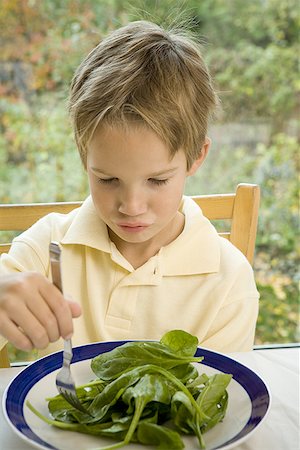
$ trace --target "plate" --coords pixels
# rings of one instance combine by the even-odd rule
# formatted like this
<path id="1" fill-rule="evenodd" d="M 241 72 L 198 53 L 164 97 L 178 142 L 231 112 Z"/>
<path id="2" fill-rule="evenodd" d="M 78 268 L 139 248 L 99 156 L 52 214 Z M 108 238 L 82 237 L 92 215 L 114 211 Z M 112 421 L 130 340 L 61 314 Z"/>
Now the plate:
<path id="1" fill-rule="evenodd" d="M 55 377 L 62 364 L 62 351 L 44 357 L 29 365 L 11 381 L 3 396 L 3 408 L 6 419 L 17 435 L 35 448 L 59 450 L 68 450 L 76 445 L 76 450 L 86 450 L 99 449 L 103 446 L 114 444 L 113 440 L 63 430 L 49 426 L 32 413 L 25 404 L 28 399 L 43 415 L 48 415 L 47 403 L 44 398 L 56 395 Z M 257 428 L 265 418 L 270 406 L 270 391 L 264 382 L 255 372 L 233 359 L 219 353 L 198 347 L 196 356 L 204 356 L 204 361 L 196 364 L 200 373 L 204 372 L 209 376 L 217 372 L 231 373 L 233 377 L 228 387 L 229 400 L 227 412 L 224 420 L 215 427 L 204 434 L 206 450 L 229 450 L 245 441 Z M 113 341 L 90 344 L 74 348 L 72 367 L 72 372 L 77 385 L 83 384 L 95 378 L 90 368 L 90 360 L 101 353 L 109 351 L 128 341 Z M 192 436 L 184 436 L 183 441 L 187 450 L 199 449 L 196 438 Z M 151 450 L 155 447 L 134 444 L 130 444 L 127 448 L 138 450 Z"/>

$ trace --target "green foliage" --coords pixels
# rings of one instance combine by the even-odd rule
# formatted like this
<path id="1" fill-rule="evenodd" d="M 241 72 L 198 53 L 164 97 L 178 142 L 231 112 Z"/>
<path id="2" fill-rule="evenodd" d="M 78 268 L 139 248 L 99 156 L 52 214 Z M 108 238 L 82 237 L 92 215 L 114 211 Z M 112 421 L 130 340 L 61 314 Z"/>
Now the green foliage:
<path id="1" fill-rule="evenodd" d="M 3 112 L 0 124 L 5 130 L 0 139 L 0 196 L 0 201 L 5 203 L 12 202 L 17 203 L 72 200 L 85 198 L 87 191 L 87 184 L 86 177 L 79 161 L 79 157 L 74 144 L 63 101 L 58 98 L 53 98 L 46 96 L 36 104 L 31 106 L 21 101 L 11 103 L 5 99 L 0 100 L 0 108 Z"/>
<path id="2" fill-rule="evenodd" d="M 213 74 L 214 80 L 221 97 L 224 110 L 222 120 L 247 120 L 257 117 L 270 118 L 274 124 L 274 132 L 282 131 L 288 120 L 295 115 L 298 105 L 297 94 L 300 90 L 299 75 L 299 60 L 300 44 L 299 40 L 300 12 L 298 0 L 253 0 L 249 1 L 239 0 L 210 0 L 173 2 L 169 0 L 158 2 L 139 0 L 133 3 L 137 7 L 130 10 L 133 18 L 148 17 L 153 18 L 160 23 L 185 23 L 202 39 L 204 54 Z"/>
<path id="3" fill-rule="evenodd" d="M 242 147 L 233 148 L 231 147 L 213 148 L 204 165 L 196 174 L 188 180 L 186 191 L 188 194 L 233 192 L 239 182 L 257 183 L 261 188 L 261 201 L 259 219 L 259 225 L 257 241 L 257 247 L 262 251 L 266 246 L 271 256 L 278 254 L 288 254 L 295 252 L 298 237 L 295 231 L 299 225 L 298 191 L 299 187 L 298 175 L 299 171 L 299 146 L 296 138 L 281 133 L 274 136 L 269 145 L 260 143 L 254 148 Z"/>
<path id="4" fill-rule="evenodd" d="M 290 137 L 284 134 L 280 134 L 275 136 L 271 145 L 259 144 L 257 148 L 257 155 L 255 163 L 253 166 L 253 179 L 262 186 L 262 213 L 259 227 L 258 246 L 272 248 L 271 257 L 275 254 L 282 253 L 287 255 L 296 250 L 298 237 L 296 231 L 299 225 L 299 211 L 298 207 L 299 181 L 298 177 L 299 171 L 299 146 L 295 137 Z"/>
<path id="5" fill-rule="evenodd" d="M 299 81 L 296 77 L 298 66 L 297 50 L 293 48 L 280 47 L 272 43 L 266 49 L 243 41 L 234 48 L 225 51 L 222 47 L 208 55 L 208 61 L 213 68 L 215 75 L 215 81 L 223 99 L 224 121 L 233 120 L 236 116 L 237 112 L 242 119 L 258 116 L 270 118 L 274 121 L 274 132 L 282 130 L 287 120 L 295 113 L 297 106 L 297 98 L 296 93 L 300 90 Z M 278 61 L 281 62 L 278 68 Z"/>
<path id="6" fill-rule="evenodd" d="M 277 277 L 272 280 L 274 284 L 258 284 L 258 289 L 261 295 L 260 306 L 260 313 L 258 319 L 256 333 L 256 344 L 274 343 L 274 334 L 276 337 L 275 342 L 286 343 L 295 342 L 299 342 L 300 337 L 299 320 L 299 303 L 298 305 L 299 295 L 298 284 L 289 282 L 287 285 L 280 286 L 280 274 L 277 274 Z"/>
<path id="7" fill-rule="evenodd" d="M 207 60 L 212 70 L 218 88 L 221 93 L 224 110 L 224 121 L 232 120 L 237 117 L 241 120 L 255 117 L 270 118 L 274 123 L 274 132 L 282 130 L 288 119 L 294 116 L 298 107 L 297 98 L 300 89 L 299 78 L 299 28 L 300 22 L 299 5 L 297 0 L 253 0 L 249 3 L 242 0 L 208 0 L 201 3 L 198 8 L 198 16 L 201 26 L 200 30 L 207 38 L 210 45 L 207 50 Z M 202 13 L 202 7 L 206 9 L 203 17 Z"/>

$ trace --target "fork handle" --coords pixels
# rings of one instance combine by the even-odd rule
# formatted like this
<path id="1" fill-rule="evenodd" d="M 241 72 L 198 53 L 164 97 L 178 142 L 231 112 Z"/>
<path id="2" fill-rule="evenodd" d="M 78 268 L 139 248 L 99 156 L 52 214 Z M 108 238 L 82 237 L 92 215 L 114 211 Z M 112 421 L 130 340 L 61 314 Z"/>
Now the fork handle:
<path id="1" fill-rule="evenodd" d="M 50 244 L 49 248 L 50 256 L 50 260 L 52 276 L 52 281 L 55 286 L 59 289 L 62 294 L 63 292 L 62 281 L 60 264 L 61 256 L 61 250 L 59 244 L 56 242 L 52 241 Z"/>
<path id="2" fill-rule="evenodd" d="M 71 339 L 65 339 L 64 342 L 63 361 L 63 365 L 66 366 L 70 366 L 71 361 L 73 356 L 72 345 Z"/>
<path id="3" fill-rule="evenodd" d="M 62 284 L 61 269 L 61 248 L 57 242 L 52 241 L 49 246 L 50 258 L 51 269 L 52 275 L 52 281 L 55 286 L 59 289 L 62 294 L 63 292 Z M 72 347 L 72 343 L 71 339 L 64 339 L 64 352 L 63 357 L 64 365 L 70 365 L 73 355 Z"/>

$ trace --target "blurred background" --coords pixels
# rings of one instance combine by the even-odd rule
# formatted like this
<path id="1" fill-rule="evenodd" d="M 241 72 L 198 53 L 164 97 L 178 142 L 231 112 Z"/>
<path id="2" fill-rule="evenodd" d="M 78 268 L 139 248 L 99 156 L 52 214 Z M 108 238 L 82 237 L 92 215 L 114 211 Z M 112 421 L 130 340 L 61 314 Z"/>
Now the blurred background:
<path id="1" fill-rule="evenodd" d="M 0 0 L 0 203 L 19 203 L 82 200 L 88 195 L 87 180 L 78 156 L 66 110 L 68 87 L 75 69 L 85 55 L 110 31 L 133 20 L 146 19 L 165 25 L 181 19 L 200 37 L 205 60 L 209 66 L 222 102 L 222 112 L 209 130 L 213 145 L 209 157 L 196 176 L 188 181 L 186 194 L 233 192 L 239 182 L 259 183 L 262 193 L 254 270 L 261 298 L 256 340 L 256 344 L 295 342 L 299 340 L 299 205 L 299 93 L 300 89 L 299 66 L 299 37 L 300 15 L 298 0 L 188 0 L 179 2 L 171 0 Z M 3 242 L 12 236 L 2 234 L 0 238 Z"/>

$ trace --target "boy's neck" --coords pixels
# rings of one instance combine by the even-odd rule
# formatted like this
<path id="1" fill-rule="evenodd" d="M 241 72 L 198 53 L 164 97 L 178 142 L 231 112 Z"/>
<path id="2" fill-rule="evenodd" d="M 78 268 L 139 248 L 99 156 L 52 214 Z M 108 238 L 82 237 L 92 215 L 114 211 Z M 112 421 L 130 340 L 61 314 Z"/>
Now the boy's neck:
<path id="1" fill-rule="evenodd" d="M 157 235 L 147 241 L 139 243 L 133 243 L 127 242 L 121 239 L 113 232 L 109 228 L 109 234 L 111 241 L 115 244 L 119 251 L 135 270 L 136 269 L 144 264 L 152 257 L 158 253 L 161 248 L 169 244 L 177 238 L 181 233 L 184 227 L 184 215 L 179 211 L 171 223 Z"/>

